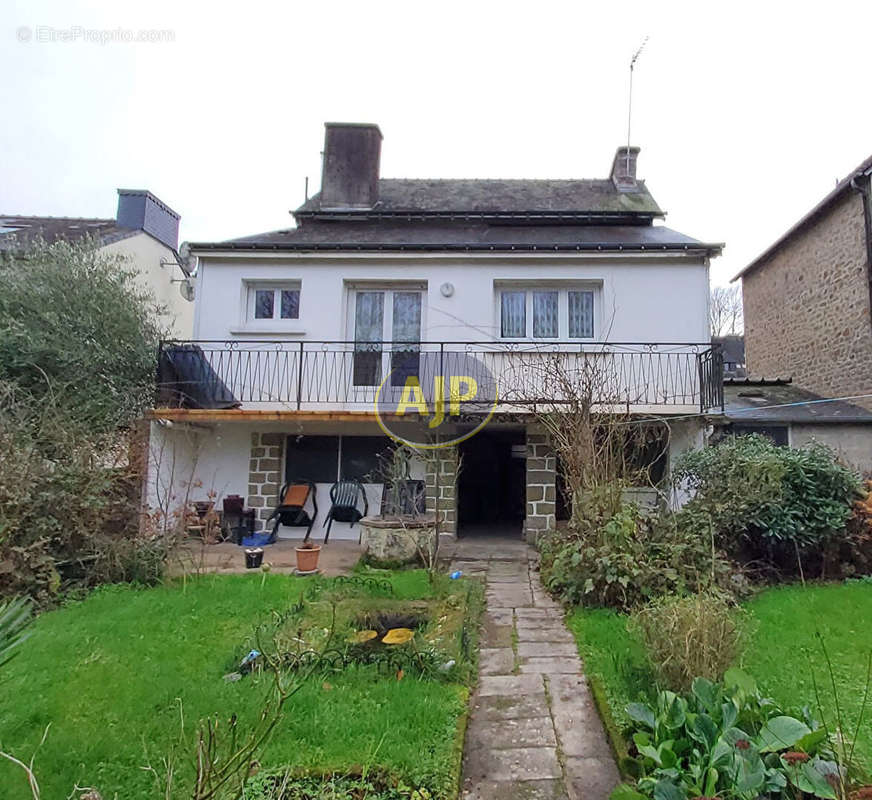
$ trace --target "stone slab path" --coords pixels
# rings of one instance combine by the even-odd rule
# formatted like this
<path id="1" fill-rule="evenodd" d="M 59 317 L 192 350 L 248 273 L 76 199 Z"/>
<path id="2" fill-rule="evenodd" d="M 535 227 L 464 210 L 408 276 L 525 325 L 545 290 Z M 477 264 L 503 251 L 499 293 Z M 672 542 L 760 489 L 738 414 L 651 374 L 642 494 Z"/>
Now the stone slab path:
<path id="1" fill-rule="evenodd" d="M 487 605 L 480 642 L 479 680 L 472 702 L 464 750 L 462 798 L 466 800 L 605 800 L 620 780 L 616 765 L 587 683 L 573 637 L 564 625 L 562 608 L 543 591 L 536 570 L 536 552 L 521 541 L 501 538 L 497 541 L 461 543 L 454 552 L 452 567 L 485 578 Z"/>

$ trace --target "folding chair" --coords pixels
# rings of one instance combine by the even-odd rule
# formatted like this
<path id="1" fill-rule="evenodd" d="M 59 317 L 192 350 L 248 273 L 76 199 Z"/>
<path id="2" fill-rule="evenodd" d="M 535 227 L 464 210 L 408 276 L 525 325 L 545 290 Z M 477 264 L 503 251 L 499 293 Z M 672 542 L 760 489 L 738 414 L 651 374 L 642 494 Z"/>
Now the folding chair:
<path id="1" fill-rule="evenodd" d="M 331 487 L 330 492 L 331 507 L 328 512 L 325 521 L 327 528 L 324 543 L 328 541 L 333 519 L 353 524 L 368 514 L 368 503 L 365 491 L 361 482 L 356 479 L 339 480 Z M 364 507 L 362 514 L 358 508 L 358 500 L 362 495 Z"/>
<path id="2" fill-rule="evenodd" d="M 279 493 L 279 504 L 267 520 L 267 524 L 275 519 L 271 536 L 271 541 L 275 540 L 277 536 L 279 525 L 308 528 L 303 541 L 308 541 L 318 510 L 316 496 L 316 486 L 312 481 L 304 480 L 293 480 L 283 485 Z M 311 498 L 313 509 L 311 516 L 304 507 Z"/>

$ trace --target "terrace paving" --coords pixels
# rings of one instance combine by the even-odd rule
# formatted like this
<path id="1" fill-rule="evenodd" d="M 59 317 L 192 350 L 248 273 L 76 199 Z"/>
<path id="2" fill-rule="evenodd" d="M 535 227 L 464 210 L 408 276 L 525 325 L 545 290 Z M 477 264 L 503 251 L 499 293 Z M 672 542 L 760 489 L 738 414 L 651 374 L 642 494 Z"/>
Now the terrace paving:
<path id="1" fill-rule="evenodd" d="M 203 544 L 191 537 L 181 543 L 168 561 L 168 569 L 171 575 L 198 573 L 231 574 L 246 572 L 245 559 L 245 548 L 230 542 L 215 544 Z M 319 562 L 319 568 L 322 574 L 328 577 L 350 574 L 364 552 L 356 541 L 332 540 L 322 547 Z M 264 562 L 270 564 L 271 571 L 282 574 L 292 574 L 296 567 L 295 548 L 302 544 L 302 539 L 280 539 L 273 544 L 264 547 Z M 313 537 L 316 544 L 322 543 Z"/>

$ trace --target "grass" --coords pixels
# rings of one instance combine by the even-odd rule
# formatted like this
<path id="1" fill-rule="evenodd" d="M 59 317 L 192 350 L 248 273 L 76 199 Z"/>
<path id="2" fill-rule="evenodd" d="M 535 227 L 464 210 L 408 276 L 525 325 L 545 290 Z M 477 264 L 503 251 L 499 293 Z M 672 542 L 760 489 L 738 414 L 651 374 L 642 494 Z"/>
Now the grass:
<path id="1" fill-rule="evenodd" d="M 625 615 L 609 609 L 579 607 L 570 613 L 566 622 L 576 639 L 588 678 L 600 686 L 600 693 L 606 700 L 615 724 L 621 729 L 628 728 L 630 721 L 625 712 L 626 705 L 639 699 L 640 695 L 651 688 L 651 672 L 648 666 L 643 646 L 627 631 Z"/>
<path id="2" fill-rule="evenodd" d="M 833 729 L 837 724 L 832 686 L 817 633 L 822 635 L 832 666 L 846 733 L 853 735 L 862 705 L 872 640 L 872 583 L 854 581 L 841 584 L 774 587 L 753 598 L 747 605 L 757 625 L 742 666 L 755 677 L 761 689 L 782 705 L 808 704 L 818 716 L 814 682 L 818 685 L 825 722 Z M 867 705 L 857 742 L 857 754 L 868 764 L 872 764 L 872 706 Z"/>
<path id="3" fill-rule="evenodd" d="M 40 616 L 19 656 L 4 668 L 0 680 L 0 747 L 27 762 L 36 751 L 35 769 L 45 798 L 67 798 L 75 785 L 96 787 L 105 798 L 152 798 L 161 795 L 147 764 L 160 771 L 162 759 L 179 738 L 182 715 L 187 737 L 192 736 L 198 719 L 215 713 L 226 719 L 237 713 L 242 726 L 257 719 L 270 684 L 269 677 L 252 675 L 232 684 L 222 678 L 251 646 L 254 626 L 299 600 L 305 579 L 276 576 L 207 576 L 148 589 L 125 586 L 105 587 L 80 602 Z M 374 667 L 354 667 L 311 680 L 287 703 L 284 716 L 260 760 L 265 768 L 286 766 L 317 771 L 347 771 L 375 764 L 439 795 L 449 795 L 459 767 L 458 724 L 466 709 L 467 688 L 460 683 L 380 676 Z M 414 599 L 430 597 L 431 589 L 425 572 L 415 571 L 391 575 L 395 597 Z M 0 762 L 0 786 L 17 787 L 14 796 L 29 796 L 23 771 Z M 43 747 L 37 747 L 47 725 L 49 730 Z"/>
<path id="4" fill-rule="evenodd" d="M 853 735 L 862 704 L 872 640 L 872 584 L 858 581 L 838 584 L 795 585 L 771 588 L 762 592 L 746 604 L 752 620 L 750 642 L 740 665 L 755 677 L 761 691 L 783 706 L 797 708 L 807 704 L 819 717 L 814 682 L 818 687 L 824 719 L 832 727 L 836 726 L 835 704 L 827 667 L 816 634 L 822 635 L 832 663 L 845 730 Z M 599 683 L 617 728 L 627 729 L 629 722 L 624 711 L 626 704 L 643 698 L 651 691 L 651 672 L 642 645 L 627 632 L 625 615 L 603 609 L 577 608 L 569 616 L 568 621 L 594 685 Z M 872 708 L 866 707 L 864 721 L 857 738 L 857 755 L 868 764 L 872 764 Z"/>

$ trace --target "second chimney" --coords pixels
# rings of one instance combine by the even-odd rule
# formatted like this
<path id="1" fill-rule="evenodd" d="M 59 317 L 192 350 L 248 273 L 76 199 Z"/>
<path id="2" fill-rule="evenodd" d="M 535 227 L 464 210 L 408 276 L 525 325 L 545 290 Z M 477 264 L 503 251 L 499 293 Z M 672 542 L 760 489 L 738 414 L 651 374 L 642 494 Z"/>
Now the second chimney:
<path id="1" fill-rule="evenodd" d="M 116 222 L 121 227 L 144 231 L 175 251 L 178 246 L 179 215 L 147 190 L 119 189 Z"/>
<path id="2" fill-rule="evenodd" d="M 630 147 L 622 146 L 617 149 L 612 166 L 611 178 L 616 188 L 620 191 L 629 192 L 638 191 L 639 187 L 636 175 L 638 155 L 640 151 L 640 147 Z"/>
<path id="3" fill-rule="evenodd" d="M 321 209 L 369 209 L 374 207 L 378 199 L 379 164 L 382 135 L 377 125 L 360 123 L 326 123 L 320 203 Z"/>

